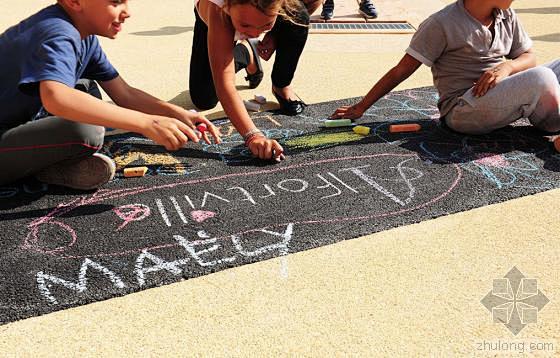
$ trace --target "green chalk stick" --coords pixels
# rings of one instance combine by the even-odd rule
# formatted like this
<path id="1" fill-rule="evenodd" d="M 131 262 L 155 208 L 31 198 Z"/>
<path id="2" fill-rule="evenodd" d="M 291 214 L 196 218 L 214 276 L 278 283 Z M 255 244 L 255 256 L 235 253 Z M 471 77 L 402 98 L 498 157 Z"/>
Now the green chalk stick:
<path id="1" fill-rule="evenodd" d="M 351 120 L 349 119 L 335 119 L 333 120 L 327 120 L 323 122 L 323 127 L 333 128 L 334 127 L 341 127 L 352 126 L 353 124 Z"/>

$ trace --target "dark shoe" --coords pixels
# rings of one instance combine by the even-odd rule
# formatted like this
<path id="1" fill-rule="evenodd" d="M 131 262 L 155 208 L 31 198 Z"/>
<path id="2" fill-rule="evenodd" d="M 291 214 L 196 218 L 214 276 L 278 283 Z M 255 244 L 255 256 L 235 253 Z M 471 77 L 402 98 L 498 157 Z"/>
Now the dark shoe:
<path id="1" fill-rule="evenodd" d="M 359 12 L 364 16 L 369 19 L 374 19 L 378 17 L 378 13 L 377 10 L 371 0 L 361 0 L 360 3 L 359 8 Z"/>
<path id="2" fill-rule="evenodd" d="M 334 0 L 327 0 L 323 3 L 322 7 L 322 11 L 320 17 L 325 20 L 330 20 L 333 18 L 334 14 Z"/>
<path id="3" fill-rule="evenodd" d="M 256 88 L 261 82 L 263 78 L 263 70 L 259 55 L 257 50 L 257 46 L 260 40 L 257 39 L 246 39 L 251 48 L 253 55 L 253 59 L 256 65 L 257 69 L 256 73 L 250 74 L 248 72 L 245 78 L 249 83 L 249 88 L 252 89 Z"/>
<path id="4" fill-rule="evenodd" d="M 90 190 L 98 188 L 113 179 L 116 169 L 115 164 L 111 158 L 99 153 L 95 153 L 90 157 L 76 161 L 58 163 L 44 169 L 35 175 L 38 180 L 44 183 L 62 186 L 82 190 Z"/>
<path id="5" fill-rule="evenodd" d="M 292 100 L 286 99 L 277 94 L 273 88 L 272 92 L 278 102 L 280 106 L 280 113 L 290 116 L 298 115 L 298 114 L 302 113 L 307 105 L 303 101 L 299 100 Z"/>

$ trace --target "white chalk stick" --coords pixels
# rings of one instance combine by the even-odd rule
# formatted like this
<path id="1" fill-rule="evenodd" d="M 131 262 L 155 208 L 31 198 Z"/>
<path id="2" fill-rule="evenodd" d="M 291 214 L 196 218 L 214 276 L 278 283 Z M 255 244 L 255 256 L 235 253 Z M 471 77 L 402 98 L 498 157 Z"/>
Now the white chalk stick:
<path id="1" fill-rule="evenodd" d="M 254 101 L 262 105 L 267 103 L 267 98 L 261 95 L 255 94 L 254 97 Z"/>
<path id="2" fill-rule="evenodd" d="M 247 110 L 256 112 L 260 111 L 260 105 L 257 103 L 250 101 L 248 101 L 244 100 L 243 102 Z"/>

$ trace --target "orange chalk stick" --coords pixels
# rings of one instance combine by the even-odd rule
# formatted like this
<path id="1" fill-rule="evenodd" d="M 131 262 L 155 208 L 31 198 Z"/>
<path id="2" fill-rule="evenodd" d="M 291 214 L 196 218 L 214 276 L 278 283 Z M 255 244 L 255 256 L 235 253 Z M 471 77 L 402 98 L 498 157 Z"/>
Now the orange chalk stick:
<path id="1" fill-rule="evenodd" d="M 139 177 L 143 176 L 147 173 L 148 169 L 148 168 L 144 166 L 142 167 L 137 167 L 125 168 L 123 172 L 125 177 Z"/>
<path id="2" fill-rule="evenodd" d="M 409 132 L 413 132 L 420 131 L 422 127 L 418 124 L 395 124 L 389 126 L 389 131 L 390 133 Z"/>

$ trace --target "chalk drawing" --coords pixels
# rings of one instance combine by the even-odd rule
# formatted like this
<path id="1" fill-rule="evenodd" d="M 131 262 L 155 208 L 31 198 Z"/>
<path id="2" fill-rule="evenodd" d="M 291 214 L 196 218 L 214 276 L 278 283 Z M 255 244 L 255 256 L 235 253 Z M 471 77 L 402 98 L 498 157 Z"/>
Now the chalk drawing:
<path id="1" fill-rule="evenodd" d="M 179 277 L 182 273 L 182 269 L 179 267 L 188 263 L 191 260 L 188 258 L 177 260 L 170 262 L 164 260 L 156 255 L 152 254 L 146 250 L 143 250 L 141 254 L 137 257 L 135 267 L 135 272 L 137 280 L 139 287 L 144 286 L 146 279 L 146 274 L 150 273 L 159 272 L 165 270 L 172 274 Z M 148 260 L 155 264 L 148 267 L 145 267 L 145 261 Z"/>
<path id="2" fill-rule="evenodd" d="M 260 229 L 229 236 L 228 238 L 211 238 L 191 241 L 181 235 L 172 235 L 178 246 L 189 256 L 172 261 L 168 261 L 146 249 L 142 250 L 134 260 L 133 272 L 136 282 L 125 283 L 118 273 L 106 266 L 87 258 L 82 261 L 76 282 L 59 277 L 51 272 L 39 271 L 35 276 L 39 293 L 49 303 L 55 305 L 60 303 L 59 298 L 71 297 L 72 302 L 76 300 L 75 295 L 84 295 L 88 290 L 88 270 L 93 269 L 101 273 L 108 278 L 109 284 L 112 289 L 124 289 L 136 284 L 140 287 L 146 286 L 149 276 L 160 276 L 166 274 L 176 277 L 182 275 L 188 264 L 194 263 L 202 267 L 212 267 L 233 262 L 242 257 L 257 257 L 272 253 L 286 255 L 289 251 L 289 244 L 293 237 L 294 223 L 289 223 L 276 232 L 270 229 Z M 225 252 L 223 248 L 228 239 L 235 250 L 234 254 Z M 73 292 L 74 296 L 68 296 L 64 291 L 59 289 L 53 292 L 54 284 Z M 261 244 L 268 238 L 276 238 L 277 242 Z M 210 259 L 206 256 L 216 254 L 221 257 L 217 259 Z M 128 265 L 118 267 L 121 271 L 126 269 Z M 101 282 L 96 282 L 95 288 L 99 289 Z M 174 256 L 181 253 L 175 251 Z M 249 249 L 249 242 L 253 248 Z M 125 276 L 126 271 L 120 273 Z"/>
<path id="3" fill-rule="evenodd" d="M 211 143 L 211 144 L 202 143 L 202 148 L 205 152 L 218 154 L 223 162 L 227 164 L 238 164 L 254 160 L 252 153 L 244 145 L 244 141 L 241 135 L 234 133 L 222 138 L 222 143 L 218 144 Z M 305 134 L 305 131 L 296 129 L 282 128 L 274 128 L 270 129 L 263 129 L 263 133 L 268 137 L 283 142 L 290 138 Z"/>
<path id="4" fill-rule="evenodd" d="M 173 204 L 174 207 L 182 221 L 182 222 L 186 224 L 187 222 L 187 220 L 180 206 L 175 197 L 172 196 L 169 198 Z"/>
<path id="5" fill-rule="evenodd" d="M 117 229 L 118 232 L 123 229 L 127 225 L 131 222 L 143 220 L 151 214 L 150 208 L 148 206 L 141 204 L 131 204 L 125 205 L 113 209 L 116 215 L 124 221 Z"/>
<path id="6" fill-rule="evenodd" d="M 58 303 L 57 299 L 52 295 L 51 290 L 53 284 L 56 284 L 79 293 L 84 293 L 87 289 L 87 273 L 89 268 L 94 269 L 100 272 L 109 278 L 110 282 L 117 288 L 121 289 L 125 287 L 125 285 L 120 277 L 115 274 L 114 272 L 103 266 L 87 258 L 83 262 L 80 269 L 77 282 L 73 282 L 39 271 L 36 275 L 37 284 L 40 292 L 50 303 L 54 304 Z"/>
<path id="7" fill-rule="evenodd" d="M 196 210 L 191 212 L 191 216 L 193 220 L 199 223 L 201 223 L 215 216 L 216 214 L 217 213 L 210 211 Z"/>
<path id="8" fill-rule="evenodd" d="M 463 137 L 460 142 L 420 141 L 419 148 L 432 160 L 439 162 L 459 162 L 464 169 L 486 180 L 498 189 L 517 188 L 524 188 L 545 190 L 557 187 L 555 181 L 546 178 L 542 173 L 543 162 L 538 156 L 544 156 L 550 150 L 542 145 L 542 141 L 535 138 L 524 138 L 520 135 L 512 136 L 506 133 L 500 139 L 480 137 Z M 531 148 L 532 152 L 528 153 L 520 153 L 517 149 L 525 139 L 527 148 Z M 488 149 L 497 151 L 489 153 Z M 446 148 L 443 153 L 441 148 Z M 551 161 L 555 157 L 550 157 Z"/>
<path id="9" fill-rule="evenodd" d="M 353 142 L 364 141 L 364 136 L 351 132 L 335 132 L 333 133 L 326 133 L 312 134 L 289 139 L 284 142 L 289 148 L 309 151 L 312 150 L 323 149 L 335 145 L 345 144 Z"/>
<path id="10" fill-rule="evenodd" d="M 149 247 L 128 246 L 107 251 L 89 252 L 90 248 L 99 249 L 96 245 L 72 249 L 80 236 L 89 240 L 106 240 L 107 233 L 102 230 L 94 232 L 77 232 L 72 223 L 83 218 L 65 215 L 79 208 L 114 200 L 134 200 L 144 193 L 159 191 L 163 193 L 172 190 L 176 198 L 188 196 L 191 202 L 175 200 L 182 211 L 188 207 L 190 212 L 198 210 L 212 212 L 216 215 L 222 215 L 218 208 L 225 213 L 229 204 L 254 206 L 263 205 L 270 200 L 294 200 L 289 197 L 297 194 L 301 205 L 316 205 L 318 200 L 330 200 L 344 192 L 348 195 L 355 195 L 358 202 L 362 196 L 371 197 L 370 188 L 397 205 L 387 205 L 373 212 L 366 207 L 351 215 L 338 216 L 337 212 L 332 212 L 320 219 L 293 218 L 289 221 L 295 225 L 309 225 L 351 221 L 369 220 L 401 214 L 429 206 L 447 196 L 456 186 L 462 176 L 461 168 L 455 164 L 443 168 L 437 175 L 447 179 L 436 187 L 427 184 L 431 179 L 422 176 L 424 162 L 414 154 L 402 154 L 384 153 L 359 156 L 333 158 L 284 166 L 198 179 L 187 180 L 156 186 L 151 185 L 119 190 L 101 190 L 90 196 L 84 196 L 58 206 L 46 215 L 31 222 L 28 226 L 28 232 L 20 247 L 24 249 L 68 259 L 120 256 L 141 252 L 145 249 L 152 251 L 177 246 L 172 242 L 158 242 Z M 177 228 L 192 227 L 199 231 L 206 222 L 189 221 L 187 226 L 180 217 L 174 219 L 178 212 L 171 200 L 156 198 L 155 206 L 164 226 Z M 228 190 L 227 185 L 216 193 L 199 189 L 215 186 L 211 184 L 230 180 L 240 184 L 242 179 L 256 176 L 261 178 L 249 188 L 244 185 L 235 185 L 247 190 Z M 368 171 L 368 165 L 374 168 L 381 163 L 394 169 L 387 178 L 378 177 L 376 173 Z M 419 180 L 425 181 L 424 189 L 429 189 L 431 194 L 421 201 L 416 201 L 415 192 Z M 291 176 L 307 166 L 317 170 L 304 176 Z M 151 217 L 142 218 L 151 227 L 158 224 Z M 55 235 L 48 229 L 51 225 L 63 230 Z M 274 179 L 273 175 L 288 176 L 289 181 L 280 177 L 269 183 L 267 178 Z M 266 229 L 267 222 L 261 222 L 258 227 Z M 154 204 L 152 200 L 141 204 L 149 206 Z M 122 225 L 122 218 L 117 217 L 118 225 Z M 332 168 L 339 168 L 334 176 Z M 101 235 L 98 239 L 91 235 Z M 54 242 L 58 243 L 56 247 L 52 247 Z M 256 220 L 253 225 L 259 225 Z M 362 187 L 358 189 L 359 182 Z"/>
<path id="11" fill-rule="evenodd" d="M 171 221 L 170 221 L 164 206 L 161 200 L 162 199 L 156 199 L 156 204 L 160 214 L 166 225 L 170 227 L 171 225 Z"/>

